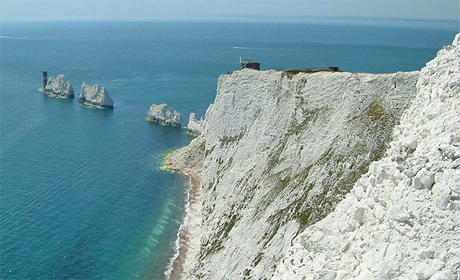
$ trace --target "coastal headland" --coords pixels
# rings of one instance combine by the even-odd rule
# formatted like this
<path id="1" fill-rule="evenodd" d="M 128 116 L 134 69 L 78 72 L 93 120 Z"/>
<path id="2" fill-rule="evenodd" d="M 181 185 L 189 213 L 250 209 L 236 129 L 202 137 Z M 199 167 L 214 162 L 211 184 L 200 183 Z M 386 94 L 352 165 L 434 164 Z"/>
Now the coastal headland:
<path id="1" fill-rule="evenodd" d="M 200 206 L 187 213 L 181 234 L 179 254 L 183 259 L 170 279 L 346 279 L 353 276 L 359 279 L 377 279 L 399 277 L 403 279 L 458 279 L 459 239 L 454 233 L 460 225 L 458 218 L 459 202 L 459 146 L 460 38 L 458 34 L 451 45 L 438 52 L 438 56 L 419 72 L 376 74 L 338 72 L 298 73 L 290 76 L 282 71 L 259 71 L 247 69 L 220 76 L 215 102 L 208 108 L 204 122 L 204 132 L 187 146 L 169 155 L 165 165 L 168 169 L 193 174 L 199 178 L 189 197 L 189 206 L 198 200 Z M 441 216 L 444 223 L 436 238 L 428 238 L 433 234 L 423 229 L 431 229 L 437 222 L 433 215 Z M 412 247 L 405 246 L 405 235 L 409 235 Z M 432 253 L 431 249 L 441 243 L 445 245 Z M 191 246 L 191 236 L 201 243 Z M 368 232 L 381 232 L 377 236 Z"/>

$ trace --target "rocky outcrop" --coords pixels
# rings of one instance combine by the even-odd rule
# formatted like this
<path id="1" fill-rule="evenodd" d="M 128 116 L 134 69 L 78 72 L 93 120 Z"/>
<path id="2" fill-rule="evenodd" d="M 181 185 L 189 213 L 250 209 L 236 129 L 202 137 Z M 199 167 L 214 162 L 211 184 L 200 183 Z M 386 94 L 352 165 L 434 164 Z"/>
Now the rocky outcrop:
<path id="1" fill-rule="evenodd" d="M 45 87 L 42 91 L 47 94 L 60 97 L 67 98 L 74 98 L 74 91 L 70 81 L 66 76 L 61 74 L 56 77 L 57 78 L 50 77 Z"/>
<path id="2" fill-rule="evenodd" d="M 205 137 L 201 135 L 191 141 L 189 145 L 173 152 L 168 155 L 165 161 L 164 167 L 170 171 L 187 173 L 188 174 L 193 174 L 201 178 L 205 153 Z"/>
<path id="3" fill-rule="evenodd" d="M 146 119 L 148 121 L 157 122 L 164 125 L 180 126 L 182 121 L 182 115 L 174 109 L 166 104 L 157 105 L 153 103 L 149 109 Z"/>
<path id="4" fill-rule="evenodd" d="M 371 164 L 369 170 L 354 186 L 351 192 L 337 207 L 335 211 L 319 222 L 309 227 L 296 238 L 285 252 L 285 258 L 278 264 L 274 279 L 442 279 L 451 280 L 460 279 L 460 83 L 460 33 L 451 45 L 439 51 L 436 58 L 428 63 L 422 70 L 417 85 L 417 96 L 394 131 L 391 146 L 384 158 Z"/>
<path id="5" fill-rule="evenodd" d="M 87 104 L 99 107 L 106 107 L 113 108 L 113 101 L 111 97 L 109 95 L 105 87 L 99 86 L 101 85 L 95 84 L 94 86 L 90 86 L 83 82 L 82 86 L 78 100 Z"/>
<path id="6" fill-rule="evenodd" d="M 191 113 L 189 117 L 189 122 L 186 128 L 189 133 L 197 136 L 202 134 L 203 132 L 204 134 L 205 127 L 205 123 L 203 119 L 197 120 L 196 117 L 195 113 Z"/>
<path id="7" fill-rule="evenodd" d="M 280 71 L 260 71 L 242 70 L 219 77 L 217 98 L 206 112 L 203 134 L 189 146 L 170 156 L 169 167 L 187 171 L 191 166 L 202 167 L 200 171 L 203 190 L 203 206 L 201 212 L 203 219 L 201 245 L 193 269 L 183 272 L 183 277 L 189 279 L 271 279 L 285 249 L 291 245 L 291 241 L 308 226 L 324 218 L 349 191 L 362 174 L 366 173 L 370 163 L 382 157 L 391 138 L 392 131 L 415 94 L 419 72 L 384 74 L 343 73 L 299 73 L 294 75 Z"/>

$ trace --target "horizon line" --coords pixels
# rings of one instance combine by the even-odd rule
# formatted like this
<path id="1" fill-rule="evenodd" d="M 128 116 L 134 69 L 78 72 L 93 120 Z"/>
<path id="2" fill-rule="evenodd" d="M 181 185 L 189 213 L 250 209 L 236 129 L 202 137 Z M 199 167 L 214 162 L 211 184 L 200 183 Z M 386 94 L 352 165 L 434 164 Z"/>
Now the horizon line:
<path id="1" fill-rule="evenodd" d="M 0 27 L 2 23 L 29 23 L 34 22 L 38 23 L 69 22 L 135 22 L 172 22 L 211 23 L 231 23 L 254 24 L 316 24 L 339 25 L 364 26 L 398 27 L 415 28 L 440 29 L 460 31 L 460 19 L 434 19 L 412 18 L 382 17 L 363 17 L 341 16 L 278 16 L 274 17 L 264 16 L 209 16 L 205 17 L 199 16 L 157 16 L 153 17 L 109 17 L 101 18 L 85 17 L 66 19 L 68 18 L 40 19 L 26 19 L 8 20 L 0 19 Z"/>
<path id="2" fill-rule="evenodd" d="M 116 16 L 112 17 L 111 16 L 99 17 L 96 18 L 91 16 L 85 17 L 84 16 L 71 18 L 52 18 L 10 19 L 0 18 L 0 22 L 39 22 L 62 21 L 206 21 L 215 21 L 236 22 L 243 21 L 266 22 L 297 22 L 324 21 L 335 21 L 339 20 L 348 21 L 367 21 L 372 20 L 394 22 L 394 21 L 413 22 L 427 22 L 450 23 L 460 23 L 460 19 L 446 19 L 424 18 L 418 18 L 410 17 L 406 18 L 400 17 L 377 17 L 355 16 L 273 16 L 265 15 L 261 16 L 257 15 L 231 16 L 204 16 L 182 15 L 168 15 L 164 16 L 143 16 L 145 17 L 134 16 L 120 17 Z"/>

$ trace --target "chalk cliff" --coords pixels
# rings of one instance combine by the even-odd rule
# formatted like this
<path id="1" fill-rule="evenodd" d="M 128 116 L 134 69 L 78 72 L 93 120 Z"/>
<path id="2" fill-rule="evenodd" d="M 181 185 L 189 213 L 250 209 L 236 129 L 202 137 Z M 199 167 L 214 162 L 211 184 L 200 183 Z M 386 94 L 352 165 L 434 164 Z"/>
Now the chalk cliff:
<path id="1" fill-rule="evenodd" d="M 83 82 L 78 101 L 84 102 L 87 104 L 102 107 L 107 107 L 112 108 L 113 106 L 113 101 L 111 97 L 109 95 L 105 87 L 99 86 L 101 85 L 95 84 L 94 86 L 90 86 Z"/>
<path id="2" fill-rule="evenodd" d="M 391 136 L 391 131 L 414 94 L 418 72 L 389 74 L 335 73 L 298 74 L 293 76 L 281 71 L 264 71 L 243 70 L 219 77 L 217 98 L 206 113 L 204 135 L 193 142 L 192 148 L 202 149 L 204 161 L 201 175 L 203 190 L 203 232 L 197 265 L 192 273 L 193 278 L 223 279 L 230 274 L 234 279 L 271 277 L 274 272 L 274 264 L 280 260 L 282 251 L 301 230 L 327 215 L 350 189 L 371 162 L 381 157 Z M 180 162 L 193 162 L 195 150 Z"/>
<path id="3" fill-rule="evenodd" d="M 56 96 L 67 98 L 74 98 L 74 91 L 70 81 L 66 76 L 61 74 L 62 75 L 59 75 L 55 78 L 51 77 L 49 78 L 45 87 L 43 90 L 44 93 Z"/>
<path id="4" fill-rule="evenodd" d="M 458 43 L 447 47 L 420 72 L 383 74 L 345 73 L 293 73 L 282 71 L 257 71 L 246 69 L 219 77 L 216 101 L 207 109 L 201 135 L 193 140 L 190 145 L 171 154 L 166 164 L 169 169 L 197 174 L 201 177 L 202 195 L 198 213 L 202 226 L 191 239 L 201 238 L 200 245 L 188 244 L 193 255 L 187 257 L 180 277 L 185 279 L 348 279 L 358 275 L 362 279 L 389 279 L 400 276 L 404 279 L 428 279 L 432 275 L 451 277 L 460 264 L 460 250 L 454 232 L 459 229 L 458 212 L 456 218 L 454 212 L 460 209 L 459 178 L 458 168 L 460 153 L 458 149 L 460 66 Z M 442 253 L 435 251 L 436 242 L 444 243 Z M 415 246 L 417 253 L 409 252 L 409 246 Z M 440 238 L 435 237 L 432 231 L 442 234 Z M 444 220 L 440 225 L 435 222 L 437 218 Z M 400 121 L 409 104 L 410 109 Z M 407 271 L 402 268 L 407 263 Z"/>
<path id="5" fill-rule="evenodd" d="M 369 170 L 354 186 L 351 192 L 337 207 L 335 211 L 319 222 L 309 227 L 294 240 L 291 247 L 285 251 L 285 257 L 277 267 L 274 279 L 438 279 L 453 280 L 460 279 L 460 93 L 460 33 L 451 45 L 439 51 L 436 58 L 428 63 L 422 70 L 417 85 L 417 96 L 394 131 L 391 146 L 384 158 L 371 164 Z"/>

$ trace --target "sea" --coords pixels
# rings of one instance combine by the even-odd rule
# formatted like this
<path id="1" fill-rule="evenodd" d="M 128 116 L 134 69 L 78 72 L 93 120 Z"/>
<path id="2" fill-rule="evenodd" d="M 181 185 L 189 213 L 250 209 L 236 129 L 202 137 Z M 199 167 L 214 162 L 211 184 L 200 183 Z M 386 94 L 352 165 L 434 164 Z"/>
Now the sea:
<path id="1" fill-rule="evenodd" d="M 145 121 L 150 105 L 166 103 L 182 113 L 184 126 L 191 112 L 204 117 L 207 108 L 215 99 L 218 76 L 240 69 L 239 59 L 252 59 L 261 63 L 261 69 L 310 68 L 337 66 L 345 71 L 380 73 L 419 70 L 445 45 L 449 45 L 459 30 L 459 22 L 399 22 L 387 23 L 318 21 L 289 23 L 213 21 L 148 20 L 142 21 L 90 21 L 0 22 L 0 279 L 164 279 L 176 250 L 177 236 L 184 214 L 189 180 L 185 175 L 167 172 L 162 167 L 164 157 L 168 152 L 186 145 L 193 139 L 183 128 L 165 126 Z M 114 101 L 114 109 L 102 109 L 85 106 L 75 100 L 48 97 L 41 93 L 43 69 L 52 77 L 62 74 L 69 78 L 78 97 L 82 82 L 104 86 Z"/>

